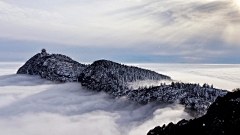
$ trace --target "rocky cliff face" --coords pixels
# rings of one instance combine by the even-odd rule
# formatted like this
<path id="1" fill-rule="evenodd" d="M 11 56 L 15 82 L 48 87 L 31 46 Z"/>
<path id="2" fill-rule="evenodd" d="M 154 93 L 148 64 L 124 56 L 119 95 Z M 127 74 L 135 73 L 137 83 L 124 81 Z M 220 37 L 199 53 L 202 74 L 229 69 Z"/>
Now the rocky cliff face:
<path id="1" fill-rule="evenodd" d="M 195 135 L 238 135 L 240 134 L 239 130 L 240 124 L 240 90 L 239 90 L 235 92 L 231 92 L 227 93 L 224 97 L 218 97 L 214 103 L 210 106 L 207 112 L 207 114 L 199 118 L 191 120 L 188 121 L 183 119 L 176 124 L 170 123 L 166 126 L 164 125 L 161 127 L 158 126 L 148 132 L 148 135 L 180 135 L 178 134 L 190 135 L 194 134 Z"/>
<path id="2" fill-rule="evenodd" d="M 43 78 L 45 78 L 49 80 L 63 82 L 73 82 L 77 81 L 78 77 L 87 66 L 87 65 L 82 64 L 77 62 L 73 60 L 67 56 L 59 54 L 58 54 L 38 53 L 27 61 L 17 72 L 17 74 L 22 74 L 39 75 Z"/>

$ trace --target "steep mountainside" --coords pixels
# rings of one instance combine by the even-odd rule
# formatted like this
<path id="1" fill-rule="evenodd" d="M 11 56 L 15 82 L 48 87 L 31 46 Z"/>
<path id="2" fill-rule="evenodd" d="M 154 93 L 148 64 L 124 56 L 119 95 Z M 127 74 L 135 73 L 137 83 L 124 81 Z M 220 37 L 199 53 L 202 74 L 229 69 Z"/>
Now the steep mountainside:
<path id="1" fill-rule="evenodd" d="M 188 121 L 183 119 L 176 124 L 170 123 L 166 126 L 164 125 L 161 127 L 156 127 L 148 132 L 148 135 L 180 135 L 178 134 L 190 135 L 194 134 L 195 135 L 239 135 L 240 133 L 239 126 L 240 128 L 240 88 L 239 90 L 235 92 L 231 92 L 227 93 L 224 97 L 218 97 L 214 103 L 212 104 L 208 110 L 207 114 L 199 118 L 191 120 Z"/>
<path id="2" fill-rule="evenodd" d="M 77 81 L 78 76 L 81 74 L 86 65 L 78 63 L 67 56 L 59 54 L 58 54 L 38 53 L 27 61 L 17 72 L 17 74 L 22 74 L 39 75 L 43 78 L 45 78 L 49 80 L 63 82 L 72 82 Z"/>

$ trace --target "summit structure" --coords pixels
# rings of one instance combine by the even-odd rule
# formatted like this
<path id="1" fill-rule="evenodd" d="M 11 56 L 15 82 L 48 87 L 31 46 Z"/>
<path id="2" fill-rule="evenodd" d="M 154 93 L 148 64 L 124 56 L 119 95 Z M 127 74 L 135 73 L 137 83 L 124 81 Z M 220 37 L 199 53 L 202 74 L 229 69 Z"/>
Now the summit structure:
<path id="1" fill-rule="evenodd" d="M 42 55 L 44 53 L 46 53 L 46 49 L 43 48 L 41 51 Z"/>

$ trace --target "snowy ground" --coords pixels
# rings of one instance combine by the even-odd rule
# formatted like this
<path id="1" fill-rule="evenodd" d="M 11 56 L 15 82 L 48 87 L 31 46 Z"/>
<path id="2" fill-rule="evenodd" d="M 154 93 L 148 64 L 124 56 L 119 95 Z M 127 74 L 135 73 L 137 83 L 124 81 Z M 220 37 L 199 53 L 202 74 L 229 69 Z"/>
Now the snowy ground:
<path id="1" fill-rule="evenodd" d="M 178 104 L 169 105 L 167 106 L 163 104 L 159 105 L 152 103 L 145 106 L 141 106 L 124 99 L 109 99 L 108 95 L 104 93 L 96 93 L 96 92 L 83 89 L 79 83 L 74 83 L 56 84 L 36 76 L 22 75 L 15 75 L 16 71 L 22 63 L 0 63 L 0 134 L 9 135 L 15 134 L 20 135 L 43 135 L 47 134 L 52 135 L 56 134 L 61 135 L 71 134 L 72 135 L 86 134 L 103 135 L 127 135 L 145 135 L 149 130 L 157 125 L 161 125 L 171 121 L 176 122 L 183 118 L 188 119 L 191 117 L 183 111 L 184 107 Z M 202 83 L 207 82 L 212 83 L 216 86 L 223 89 L 231 89 L 240 86 L 236 83 L 240 81 L 239 73 L 240 65 L 203 65 L 171 64 L 138 64 L 138 66 L 151 69 L 170 76 L 174 79 L 186 82 L 197 82 Z M 142 82 L 138 85 L 146 85 L 146 82 Z"/>

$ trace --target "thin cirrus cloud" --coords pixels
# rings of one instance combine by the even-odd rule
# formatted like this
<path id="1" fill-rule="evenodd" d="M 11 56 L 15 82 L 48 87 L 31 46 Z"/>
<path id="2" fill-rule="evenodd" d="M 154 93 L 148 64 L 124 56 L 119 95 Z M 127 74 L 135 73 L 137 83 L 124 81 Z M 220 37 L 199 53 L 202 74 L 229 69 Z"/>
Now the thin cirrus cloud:
<path id="1" fill-rule="evenodd" d="M 7 0 L 0 0 L 0 22 L 1 26 L 0 37 L 2 40 L 13 41 L 20 41 L 28 43 L 33 42 L 48 44 L 76 47 L 86 47 L 90 49 L 106 48 L 107 49 L 118 49 L 119 54 L 123 54 L 126 48 L 131 49 L 136 52 L 145 50 L 145 54 L 156 56 L 167 55 L 178 55 L 183 61 L 185 57 L 194 57 L 202 60 L 201 62 L 208 58 L 215 57 L 217 53 L 210 52 L 222 52 L 217 54 L 218 57 L 231 54 L 228 58 L 235 57 L 239 57 L 236 53 L 240 46 L 238 37 L 240 29 L 240 2 L 237 0 L 190 0 L 186 1 L 178 0 L 171 0 L 167 1 L 159 0 L 124 0 L 120 1 L 114 0 L 94 0 L 88 1 L 84 0 L 78 1 L 74 0 L 68 1 L 35 1 L 23 0 L 19 1 Z M 137 53 L 134 55 L 141 55 L 141 53 Z"/>

